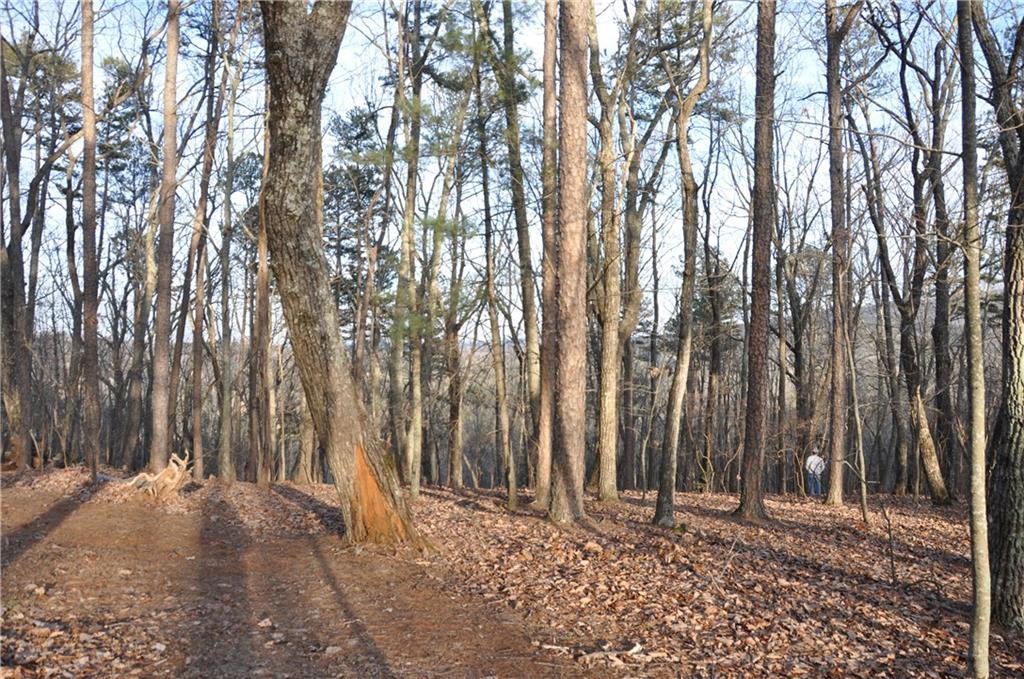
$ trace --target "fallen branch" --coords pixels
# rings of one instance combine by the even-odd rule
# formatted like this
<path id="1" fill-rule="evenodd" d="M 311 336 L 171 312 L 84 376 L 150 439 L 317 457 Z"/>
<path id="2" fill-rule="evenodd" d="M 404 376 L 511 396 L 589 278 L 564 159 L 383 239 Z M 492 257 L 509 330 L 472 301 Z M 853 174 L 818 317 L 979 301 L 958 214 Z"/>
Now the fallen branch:
<path id="1" fill-rule="evenodd" d="M 635 655 L 644 649 L 640 644 L 635 643 L 632 648 L 625 650 L 596 650 L 589 653 L 585 653 L 576 660 L 581 663 L 589 663 L 596 660 L 600 657 L 613 657 L 619 655 Z"/>

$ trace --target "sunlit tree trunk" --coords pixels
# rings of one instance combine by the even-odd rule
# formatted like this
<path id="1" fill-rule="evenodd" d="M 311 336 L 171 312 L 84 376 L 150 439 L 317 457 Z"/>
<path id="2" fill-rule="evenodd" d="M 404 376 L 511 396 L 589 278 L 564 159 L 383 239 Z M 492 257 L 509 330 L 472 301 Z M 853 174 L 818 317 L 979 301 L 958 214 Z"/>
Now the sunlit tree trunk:
<path id="1" fill-rule="evenodd" d="M 989 69 L 992 85 L 991 98 L 1000 130 L 999 139 L 1010 192 L 1003 276 L 1004 296 L 1002 332 L 1003 338 L 1003 389 L 999 412 L 989 446 L 988 507 L 989 548 L 992 580 L 992 615 L 997 622 L 1019 632 L 1024 630 L 1024 155 L 1020 152 L 1024 143 L 1024 110 L 1018 98 L 1020 73 L 1017 58 L 1024 46 L 1024 31 L 1016 31 L 1011 65 L 1015 70 L 1008 70 L 1007 61 L 987 20 L 984 6 L 979 3 L 971 6 L 975 30 Z"/>
<path id="2" fill-rule="evenodd" d="M 961 119 L 964 210 L 964 225 L 963 229 L 965 320 L 968 368 L 968 448 L 970 463 L 970 519 L 973 609 L 968 661 L 970 671 L 975 679 L 986 679 L 989 675 L 989 639 L 991 611 L 991 581 L 986 510 L 985 463 L 985 384 L 983 355 L 980 280 L 981 243 L 978 221 L 976 92 L 970 0 L 960 0 L 957 5 L 958 46 L 961 71 L 962 99 Z"/>
<path id="3" fill-rule="evenodd" d="M 553 443 L 557 348 L 557 230 L 556 223 L 557 193 L 556 170 L 558 148 L 555 85 L 556 74 L 558 6 L 556 0 L 545 0 L 544 13 L 543 93 L 542 188 L 542 307 L 543 317 L 541 351 L 541 375 L 537 441 L 537 455 L 535 479 L 535 506 L 547 510 L 550 500 L 552 448 Z"/>
<path id="4" fill-rule="evenodd" d="M 678 443 L 688 383 L 692 345 L 692 311 L 695 286 L 698 209 L 698 190 L 690 159 L 688 130 L 689 120 L 698 101 L 708 86 L 710 78 L 710 53 L 713 36 L 712 29 L 713 0 L 704 0 L 702 14 L 702 41 L 699 48 L 700 76 L 693 88 L 684 96 L 679 89 L 679 82 L 665 61 L 663 66 L 676 92 L 678 102 L 675 114 L 676 146 L 682 181 L 684 249 L 683 279 L 678 308 L 678 332 L 676 340 L 676 363 L 671 385 L 654 523 L 666 527 L 675 527 L 674 498 L 677 470 Z"/>
<path id="5" fill-rule="evenodd" d="M 748 329 L 748 353 L 747 386 L 740 503 L 735 513 L 745 520 L 759 520 L 765 517 L 763 502 L 763 457 L 767 409 L 768 365 L 768 323 L 770 312 L 771 274 L 771 233 L 774 221 L 773 142 L 775 71 L 775 0 L 765 0 L 758 4 L 755 108 L 754 181 L 752 205 L 753 226 L 752 249 L 751 313 Z"/>
<path id="6" fill-rule="evenodd" d="M 316 186 L 321 156 L 321 107 L 328 81 L 335 64 L 351 5 L 318 0 L 308 14 L 305 3 L 262 2 L 261 7 L 267 58 L 266 67 L 270 94 L 268 110 L 270 158 L 264 191 L 267 233 L 274 271 L 296 363 L 320 443 L 325 451 L 340 499 L 342 517 L 351 541 L 391 542 L 416 539 L 400 490 L 394 468 L 373 433 L 366 431 L 365 416 L 352 378 L 329 283 L 328 266 L 322 247 L 322 196 L 295 190 L 295 186 Z"/>
<path id="7" fill-rule="evenodd" d="M 826 0 L 826 32 L 827 54 L 826 77 L 828 98 L 829 138 L 828 142 L 831 221 L 832 277 L 832 309 L 830 423 L 830 452 L 829 485 L 825 504 L 839 506 L 843 505 L 843 473 L 845 466 L 846 439 L 847 353 L 845 344 L 848 326 L 846 293 L 847 273 L 849 269 L 850 237 L 844 205 L 842 89 L 840 79 L 840 61 L 843 42 L 863 3 L 854 4 L 840 21 L 840 11 L 835 0 Z"/>
<path id="8" fill-rule="evenodd" d="M 587 121 L 587 51 L 589 3 L 582 0 L 567 0 L 560 5 L 560 43 L 559 178 L 559 228 L 557 236 L 557 334 L 558 340 L 555 364 L 555 431 L 552 455 L 552 492 L 549 516 L 556 523 L 569 524 L 585 516 L 583 501 L 585 432 L 586 366 L 586 288 L 587 282 L 586 235 L 587 203 L 586 193 Z"/>
<path id="9" fill-rule="evenodd" d="M 94 483 L 97 479 L 100 447 L 100 408 L 98 350 L 98 259 L 96 245 L 96 117 L 93 87 L 93 53 L 94 19 L 92 0 L 82 0 L 82 102 L 84 131 L 83 164 L 83 191 L 82 206 L 84 279 L 83 286 L 83 444 Z"/>
<path id="10" fill-rule="evenodd" d="M 177 113 L 176 89 L 180 8 L 178 0 L 168 0 L 167 39 L 163 104 L 163 163 L 159 203 L 159 237 L 156 254 L 157 262 L 156 308 L 153 345 L 153 376 L 151 410 L 152 432 L 149 467 L 157 473 L 167 464 L 171 436 L 170 428 L 170 412 L 173 407 L 171 399 L 170 350 L 171 283 L 174 253 L 173 249 L 177 160 Z"/>

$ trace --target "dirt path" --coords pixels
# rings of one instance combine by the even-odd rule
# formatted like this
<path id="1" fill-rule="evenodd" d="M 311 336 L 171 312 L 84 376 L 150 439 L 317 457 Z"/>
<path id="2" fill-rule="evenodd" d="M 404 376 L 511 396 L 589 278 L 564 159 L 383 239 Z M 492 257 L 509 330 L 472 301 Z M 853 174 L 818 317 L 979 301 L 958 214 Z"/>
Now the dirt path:
<path id="1" fill-rule="evenodd" d="M 446 592 L 440 575 L 428 570 L 411 551 L 391 554 L 348 548 L 335 536 L 323 535 L 255 541 L 239 526 L 228 503 L 210 501 L 201 514 L 168 515 L 142 503 L 116 504 L 90 502 L 33 489 L 9 488 L 3 492 L 3 627 L 1 676 L 344 677 L 542 677 L 579 675 L 579 668 L 534 646 L 526 624 L 505 608 Z"/>

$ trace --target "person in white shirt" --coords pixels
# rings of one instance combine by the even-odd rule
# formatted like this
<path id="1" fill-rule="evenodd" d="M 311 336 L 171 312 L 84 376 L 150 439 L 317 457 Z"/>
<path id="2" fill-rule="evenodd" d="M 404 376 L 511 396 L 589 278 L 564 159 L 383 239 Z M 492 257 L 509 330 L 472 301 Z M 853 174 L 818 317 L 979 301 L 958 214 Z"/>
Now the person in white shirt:
<path id="1" fill-rule="evenodd" d="M 817 451 L 812 451 L 805 461 L 805 467 L 807 483 L 807 493 L 813 497 L 819 497 L 821 494 L 821 476 L 826 466 L 825 460 L 817 454 Z"/>

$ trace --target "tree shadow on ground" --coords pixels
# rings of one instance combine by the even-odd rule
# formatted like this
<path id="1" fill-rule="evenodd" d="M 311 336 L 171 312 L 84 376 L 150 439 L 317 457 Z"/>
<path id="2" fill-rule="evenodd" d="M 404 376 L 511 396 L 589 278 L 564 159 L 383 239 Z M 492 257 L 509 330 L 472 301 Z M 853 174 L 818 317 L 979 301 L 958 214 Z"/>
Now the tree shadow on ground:
<path id="1" fill-rule="evenodd" d="M 81 496 L 83 492 L 93 492 L 108 481 L 105 477 L 99 477 L 95 485 L 87 481 L 74 490 L 66 497 L 57 501 L 47 510 L 13 531 L 9 535 L 3 536 L 0 563 L 5 568 L 10 567 L 18 558 L 60 526 L 84 501 Z"/>
<path id="2" fill-rule="evenodd" d="M 205 499 L 202 505 L 194 608 L 198 618 L 192 621 L 188 652 L 189 661 L 182 676 L 197 677 L 217 676 L 230 677 L 250 677 L 257 669 L 256 649 L 251 634 L 252 607 L 248 593 L 247 570 L 241 557 L 250 538 L 241 526 L 236 513 L 229 503 Z"/>
<path id="3" fill-rule="evenodd" d="M 344 536 L 345 528 L 340 508 L 322 501 L 311 495 L 303 492 L 292 486 L 281 484 L 273 484 L 272 491 L 304 510 L 314 514 L 324 529 L 329 533 Z"/>
<path id="4" fill-rule="evenodd" d="M 821 525 L 796 517 L 774 513 L 760 528 L 788 536 L 809 534 L 814 539 L 842 544 L 834 538 L 841 533 L 845 539 L 857 542 L 869 542 L 882 558 L 887 557 L 889 546 L 888 538 L 864 530 L 859 518 L 854 524 L 837 522 Z M 946 567 L 958 569 L 971 567 L 967 556 L 947 550 L 910 544 L 894 535 L 893 540 L 894 553 L 897 560 L 910 559 L 934 561 Z M 720 509 L 704 506 L 682 496 L 676 500 L 676 509 L 682 512 L 739 525 L 747 525 L 735 517 L 729 509 Z M 636 498 L 624 497 L 623 501 L 634 506 L 653 509 L 653 503 Z M 943 508 L 920 507 L 924 514 L 933 516 Z M 781 503 L 804 505 L 789 498 L 774 497 L 770 498 Z M 871 503 L 874 508 L 881 500 L 876 499 Z M 898 505 L 903 512 L 908 510 L 905 506 Z M 916 506 L 908 511 L 917 514 Z M 952 520 L 948 513 L 943 520 Z"/>
<path id="5" fill-rule="evenodd" d="M 391 679 L 397 676 L 391 667 L 385 655 L 378 646 L 367 628 L 361 621 L 351 605 L 343 587 L 336 577 L 319 541 L 314 538 L 309 538 L 309 546 L 320 568 L 322 576 L 329 586 L 336 604 L 344 614 L 347 627 L 351 632 L 350 645 L 356 647 L 356 652 L 370 660 L 372 667 L 363 669 L 372 672 L 362 675 Z"/>

